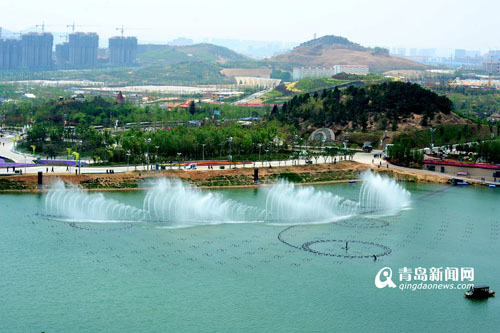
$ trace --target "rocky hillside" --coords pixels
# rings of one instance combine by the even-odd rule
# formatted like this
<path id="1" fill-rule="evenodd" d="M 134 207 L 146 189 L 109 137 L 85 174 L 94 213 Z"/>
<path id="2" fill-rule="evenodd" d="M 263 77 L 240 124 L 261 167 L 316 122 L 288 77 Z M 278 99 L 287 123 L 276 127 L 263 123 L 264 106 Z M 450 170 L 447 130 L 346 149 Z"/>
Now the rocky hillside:
<path id="1" fill-rule="evenodd" d="M 340 64 L 351 65 L 365 65 L 374 71 L 381 71 L 409 69 L 425 69 L 427 66 L 407 59 L 389 56 L 387 50 L 380 48 L 367 48 L 352 42 L 343 37 L 329 35 L 313 40 L 304 43 L 298 46 L 291 51 L 268 59 L 270 61 L 289 64 L 295 66 L 318 67 L 329 67 Z"/>

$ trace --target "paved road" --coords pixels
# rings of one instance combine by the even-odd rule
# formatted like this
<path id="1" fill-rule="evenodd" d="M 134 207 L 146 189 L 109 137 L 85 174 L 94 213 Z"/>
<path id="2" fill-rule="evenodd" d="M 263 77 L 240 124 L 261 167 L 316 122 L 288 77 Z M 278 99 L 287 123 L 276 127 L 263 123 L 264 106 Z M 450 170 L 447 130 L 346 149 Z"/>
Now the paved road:
<path id="1" fill-rule="evenodd" d="M 271 88 L 261 91 L 260 91 L 242 99 L 233 103 L 235 105 L 245 104 L 249 104 L 250 102 L 259 98 L 266 93 L 271 91 L 273 89 Z"/>
<path id="2" fill-rule="evenodd" d="M 98 166 L 92 165 L 89 161 L 81 160 L 87 162 L 90 166 L 82 166 L 80 172 L 83 174 L 106 174 L 106 170 L 112 170 L 116 173 L 123 173 L 129 171 L 142 171 L 147 170 L 147 165 L 113 166 Z M 25 163 L 25 157 L 27 163 L 31 163 L 37 158 L 30 154 L 23 154 L 12 150 L 14 145 L 10 137 L 0 138 L 0 155 L 8 158 L 17 163 Z M 243 165 L 235 165 L 230 167 L 235 168 L 243 168 L 266 167 L 270 166 L 275 167 L 284 166 L 303 165 L 307 164 L 305 160 L 281 160 L 279 161 L 267 161 L 251 163 Z M 47 173 L 70 173 L 74 174 L 77 168 L 76 167 L 56 166 L 35 166 L 33 167 L 21 167 L 15 169 L 22 169 L 23 173 L 36 173 L 40 171 Z M 0 168 L 0 174 L 12 174 L 15 172 L 11 167 L 7 173 L 7 168 Z M 327 162 L 331 163 L 331 159 L 326 160 L 321 157 L 317 159 L 313 159 L 314 163 L 323 163 Z M 173 166 L 172 168 L 168 167 L 166 169 L 179 169 L 189 171 L 187 168 Z M 197 166 L 197 170 L 209 170 L 207 166 Z M 149 165 L 150 169 L 154 169 L 154 165 Z M 218 166 L 214 166 L 214 170 L 219 170 Z M 336 160 L 339 161 L 341 157 L 337 157 Z"/>
<path id="3" fill-rule="evenodd" d="M 380 158 L 375 158 L 374 155 L 382 156 L 383 151 L 374 150 L 370 153 L 358 152 L 353 157 L 354 161 L 364 164 L 376 166 L 380 165 L 381 168 L 388 168 L 450 178 L 457 178 L 456 176 L 449 174 L 425 170 L 402 167 L 391 164 Z M 25 163 L 25 158 L 27 163 L 30 163 L 37 158 L 30 154 L 23 154 L 13 150 L 13 145 L 12 136 L 8 136 L 0 139 L 0 156 L 6 157 L 18 163 Z M 81 167 L 80 173 L 85 174 L 106 174 L 108 170 L 112 170 L 116 173 L 124 173 L 128 171 L 143 171 L 147 170 L 147 165 L 113 166 L 92 166 L 91 161 L 86 161 L 90 166 Z M 306 165 L 306 160 L 283 160 L 279 161 L 268 161 L 251 163 L 244 165 L 230 166 L 234 168 L 275 167 L 283 166 Z M 35 167 L 22 167 L 23 173 L 36 173 L 40 171 L 47 173 L 76 173 L 76 167 L 56 166 L 37 166 Z M 321 157 L 317 159 L 312 158 L 313 163 L 332 163 L 331 158 L 325 158 Z M 13 174 L 14 172 L 10 167 L 8 173 L 6 168 L 0 168 L 0 174 Z M 469 177 L 459 177 L 469 181 L 480 181 L 480 179 L 476 179 Z M 182 167 L 181 168 L 173 166 L 172 168 L 168 167 L 166 169 L 179 169 L 189 171 L 189 169 Z M 197 166 L 197 170 L 209 170 L 207 166 Z M 337 162 L 346 157 L 336 157 Z M 150 165 L 150 170 L 154 170 L 154 165 Z M 487 184 L 495 184 L 492 182 L 486 181 Z M 213 170 L 219 170 L 216 165 Z"/>
<path id="4" fill-rule="evenodd" d="M 376 166 L 380 165 L 381 168 L 390 168 L 404 171 L 413 172 L 424 174 L 437 176 L 444 177 L 449 179 L 458 178 L 473 182 L 480 182 L 488 184 L 495 184 L 500 186 L 500 184 L 492 181 L 481 181 L 480 177 L 469 177 L 461 176 L 457 177 L 456 175 L 438 172 L 426 170 L 427 169 L 417 169 L 404 167 L 391 164 L 384 160 L 380 158 L 374 158 L 375 154 L 382 156 L 383 151 L 374 150 L 370 153 L 356 153 L 353 160 L 360 163 L 366 164 L 370 164 Z M 490 177 L 492 180 L 494 179 Z"/>

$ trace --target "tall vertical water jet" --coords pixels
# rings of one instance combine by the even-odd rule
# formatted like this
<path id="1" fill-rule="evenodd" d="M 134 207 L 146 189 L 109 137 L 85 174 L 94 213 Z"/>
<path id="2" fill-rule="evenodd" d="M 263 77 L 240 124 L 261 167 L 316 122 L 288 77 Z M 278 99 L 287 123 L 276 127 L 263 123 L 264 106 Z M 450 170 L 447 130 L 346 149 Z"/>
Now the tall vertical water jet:
<path id="1" fill-rule="evenodd" d="M 154 187 L 149 190 L 144 200 L 143 210 L 149 213 L 148 220 L 160 222 L 167 222 L 171 225 L 180 226 L 227 223 L 248 222 L 263 221 L 265 213 L 260 209 L 243 204 L 233 200 L 224 198 L 222 195 L 216 193 L 203 191 L 191 185 L 182 182 L 176 179 L 160 179 Z"/>
<path id="2" fill-rule="evenodd" d="M 60 179 L 51 188 L 45 199 L 45 209 L 48 214 L 57 217 L 77 221 L 87 222 L 140 221 L 144 219 L 144 214 L 142 210 L 107 198 L 101 193 L 90 194 L 74 186 L 67 187 Z"/>

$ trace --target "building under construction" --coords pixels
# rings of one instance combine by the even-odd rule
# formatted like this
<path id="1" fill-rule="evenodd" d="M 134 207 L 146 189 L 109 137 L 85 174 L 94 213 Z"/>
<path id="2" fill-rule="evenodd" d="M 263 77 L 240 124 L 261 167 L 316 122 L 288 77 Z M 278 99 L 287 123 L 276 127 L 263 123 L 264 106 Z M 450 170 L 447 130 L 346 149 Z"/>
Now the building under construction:
<path id="1" fill-rule="evenodd" d="M 98 42 L 99 38 L 96 33 L 87 33 L 77 32 L 69 35 L 69 41 L 68 45 L 69 51 L 69 65 L 76 67 L 93 67 L 97 64 Z"/>
<path id="2" fill-rule="evenodd" d="M 21 40 L 21 67 L 26 68 L 34 69 L 41 68 L 48 68 L 52 67 L 52 59 L 53 37 L 52 33 L 30 33 L 26 34 L 23 34 Z"/>
<path id="3" fill-rule="evenodd" d="M 52 57 L 53 35 L 49 33 L 29 33 L 22 35 L 20 40 L 12 39 L 0 40 L 0 69 L 18 69 L 22 68 L 35 69 L 46 69 L 52 67 Z"/>
<path id="4" fill-rule="evenodd" d="M 110 64 L 115 65 L 130 65 L 135 64 L 136 60 L 137 48 L 137 37 L 113 37 L 109 39 L 109 60 Z"/>
<path id="5" fill-rule="evenodd" d="M 0 40 L 0 69 L 15 69 L 21 67 L 22 60 L 21 55 L 22 55 L 21 48 L 21 40 L 8 39 L 6 40 Z"/>
<path id="6" fill-rule="evenodd" d="M 59 66 L 63 66 L 68 64 L 69 62 L 69 44 L 70 43 L 66 42 L 61 44 L 56 45 L 56 64 Z"/>

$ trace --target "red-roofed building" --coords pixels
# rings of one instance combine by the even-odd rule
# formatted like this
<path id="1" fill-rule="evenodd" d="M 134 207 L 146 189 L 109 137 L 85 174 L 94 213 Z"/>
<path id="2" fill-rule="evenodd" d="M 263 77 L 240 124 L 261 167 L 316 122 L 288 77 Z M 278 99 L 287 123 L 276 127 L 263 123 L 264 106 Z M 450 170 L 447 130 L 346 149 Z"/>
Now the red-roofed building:
<path id="1" fill-rule="evenodd" d="M 118 104 L 124 104 L 126 102 L 124 97 L 121 91 L 119 91 L 118 95 L 116 97 L 115 102 Z"/>
<path id="2" fill-rule="evenodd" d="M 192 101 L 193 100 L 188 100 L 183 104 L 178 105 L 179 108 L 185 108 L 185 109 L 189 108 Z"/>

